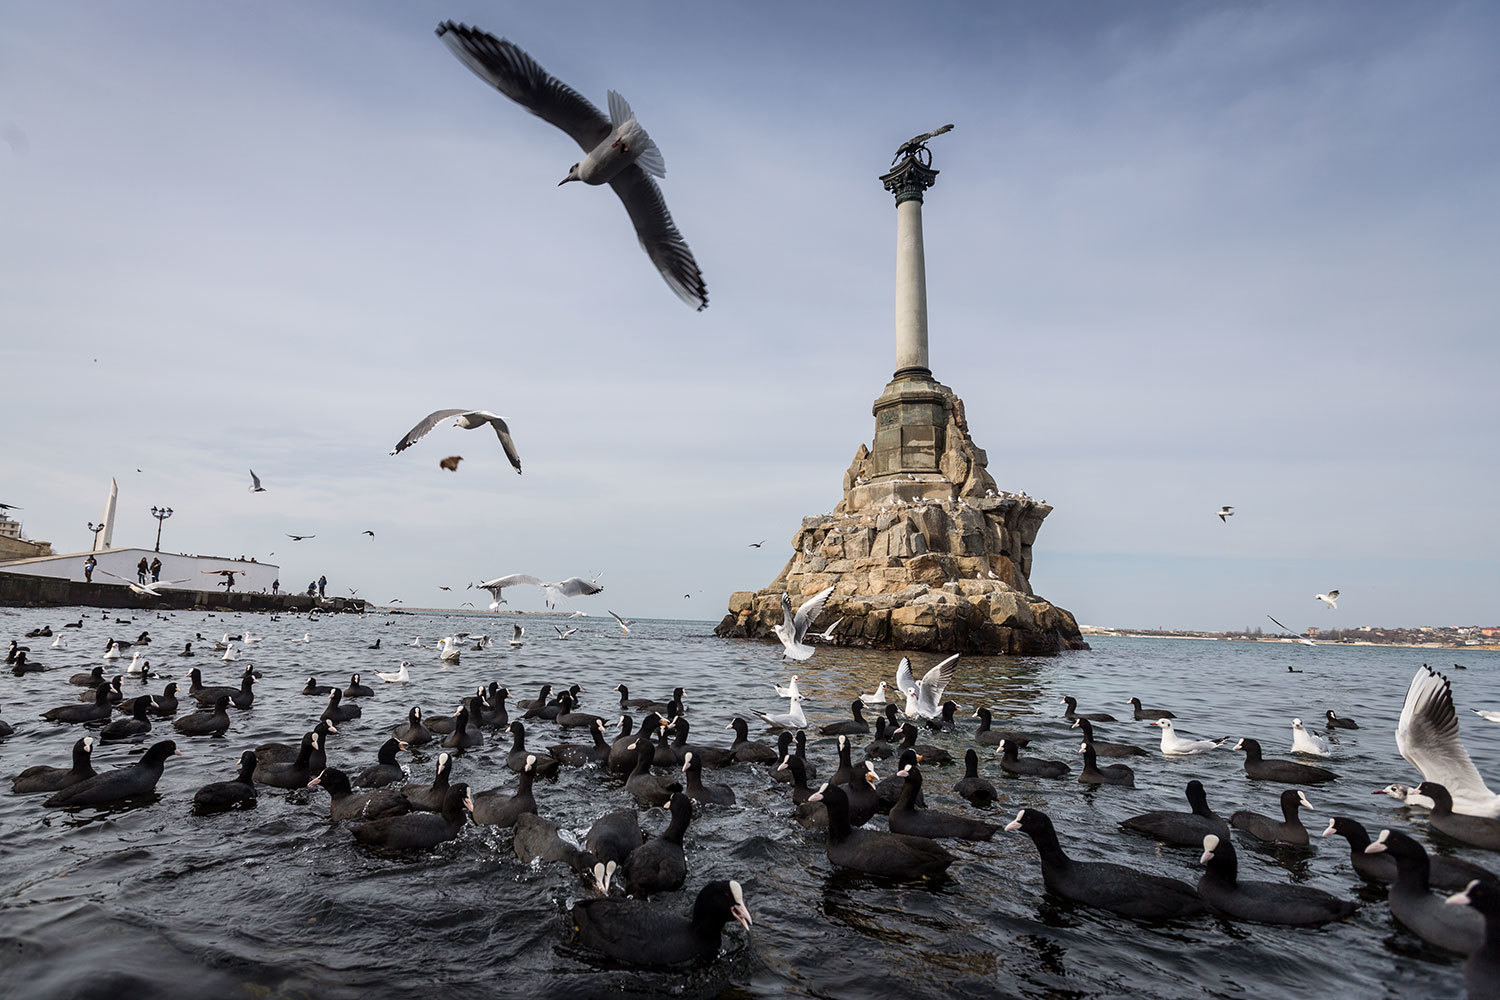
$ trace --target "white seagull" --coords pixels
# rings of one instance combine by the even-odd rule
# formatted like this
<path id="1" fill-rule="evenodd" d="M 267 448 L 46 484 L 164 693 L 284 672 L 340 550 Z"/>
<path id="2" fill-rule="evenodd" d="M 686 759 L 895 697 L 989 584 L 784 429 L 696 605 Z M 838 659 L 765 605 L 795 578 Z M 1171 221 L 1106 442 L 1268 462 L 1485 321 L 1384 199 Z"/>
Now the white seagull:
<path id="1" fill-rule="evenodd" d="M 137 583 L 104 570 L 98 570 L 102 575 L 111 577 L 125 583 L 129 590 L 143 596 L 160 597 L 159 588 L 178 585 L 190 582 L 190 578 L 186 579 L 169 581 L 165 580 L 152 581 L 144 584 Z"/>
<path id="2" fill-rule="evenodd" d="M 630 626 L 636 623 L 633 621 L 623 619 L 617 614 L 612 611 L 607 611 L 617 622 L 623 634 L 629 635 Z"/>
<path id="3" fill-rule="evenodd" d="M 422 644 L 420 637 L 414 637 L 412 641 L 406 645 L 419 648 L 423 645 Z"/>
<path id="4" fill-rule="evenodd" d="M 1418 792 L 1413 788 L 1404 784 L 1393 783 L 1375 791 L 1371 794 L 1378 794 L 1387 795 L 1403 805 L 1428 809 L 1432 809 L 1435 805 L 1432 799 Z"/>
<path id="5" fill-rule="evenodd" d="M 49 648 L 54 649 L 60 649 L 65 650 L 67 647 L 63 639 L 63 635 L 60 633 L 54 638 L 54 642 L 50 644 Z"/>
<path id="6" fill-rule="evenodd" d="M 458 408 L 454 409 L 442 409 L 432 412 L 416 424 L 396 445 L 390 454 L 395 455 L 415 444 L 435 428 L 438 423 L 449 417 L 458 417 L 452 426 L 474 429 L 487 424 L 493 426 L 505 453 L 517 473 L 521 474 L 521 461 L 504 419 L 487 411 Z"/>
<path id="7" fill-rule="evenodd" d="M 149 661 L 142 661 L 143 654 L 139 651 L 135 651 L 132 655 L 131 661 L 126 670 L 127 675 L 144 677 L 148 675 L 148 671 Z"/>
<path id="8" fill-rule="evenodd" d="M 528 54 L 509 41 L 448 20 L 436 32 L 452 52 L 477 75 L 523 107 L 567 133 L 586 153 L 584 159 L 572 165 L 562 183 L 578 180 L 592 185 L 608 183 L 623 202 L 641 245 L 675 294 L 700 311 L 708 305 L 706 285 L 691 251 L 674 224 L 661 193 L 650 175 L 665 177 L 665 165 L 661 152 L 640 125 L 626 100 L 613 90 L 608 92 L 609 118 L 577 92 L 546 72 Z"/>
<path id="9" fill-rule="evenodd" d="M 407 683 L 410 679 L 408 669 L 410 665 L 406 660 L 400 662 L 399 672 L 393 673 L 377 672 L 377 676 L 385 683 Z"/>
<path id="10" fill-rule="evenodd" d="M 1322 601 L 1331 608 L 1337 609 L 1337 599 L 1340 595 L 1340 591 L 1336 589 L 1324 594 L 1316 594 L 1314 599 Z"/>
<path id="11" fill-rule="evenodd" d="M 222 660 L 225 661 L 233 661 L 238 659 L 238 655 L 234 647 L 232 641 L 226 646 Z"/>
<path id="12" fill-rule="evenodd" d="M 1422 775 L 1425 780 L 1443 785 L 1453 798 L 1453 812 L 1500 819 L 1500 797 L 1488 788 L 1462 744 L 1449 681 L 1423 664 L 1417 671 L 1409 687 L 1395 734 L 1398 750 Z"/>
<path id="13" fill-rule="evenodd" d="M 1333 748 L 1329 741 L 1306 730 L 1300 718 L 1293 718 L 1292 723 L 1292 752 L 1320 756 L 1332 756 Z"/>
<path id="14" fill-rule="evenodd" d="M 252 485 L 247 489 L 252 492 L 266 492 L 265 488 L 262 486 L 261 481 L 251 468 L 250 473 L 252 480 Z"/>
<path id="15" fill-rule="evenodd" d="M 524 631 L 523 626 L 517 624 L 513 626 L 513 634 L 509 641 L 510 647 L 519 647 L 524 645 L 523 637 Z"/>
<path id="16" fill-rule="evenodd" d="M 1223 522 L 1227 523 L 1227 518 L 1234 515 L 1234 507 L 1225 505 L 1216 512 Z"/>
<path id="17" fill-rule="evenodd" d="M 785 686 L 777 685 L 773 685 L 776 693 L 779 697 L 791 699 L 800 697 L 799 679 L 798 675 L 793 675 L 790 680 L 789 684 Z"/>
<path id="18" fill-rule="evenodd" d="M 572 627 L 565 630 L 560 626 L 554 625 L 554 628 L 558 634 L 556 638 L 565 640 L 579 631 L 577 627 Z"/>
<path id="19" fill-rule="evenodd" d="M 877 686 L 875 691 L 870 694 L 861 694 L 858 699 L 863 703 L 868 705 L 883 704 L 886 702 L 887 683 L 882 679 Z"/>
<path id="20" fill-rule="evenodd" d="M 445 663 L 459 663 L 463 647 L 450 635 L 441 639 L 438 648 L 441 661 Z"/>
<path id="21" fill-rule="evenodd" d="M 954 654 L 929 670 L 919 682 L 915 679 L 908 659 L 903 657 L 898 666 L 896 677 L 897 690 L 906 695 L 905 716 L 932 719 L 941 716 L 943 695 L 953 676 L 960 654 Z"/>
<path id="22" fill-rule="evenodd" d="M 820 633 L 811 633 L 806 637 L 810 640 L 816 640 L 820 642 L 832 642 L 835 638 L 835 631 L 843 619 L 840 617 L 830 626 L 824 631 Z"/>
<path id="23" fill-rule="evenodd" d="M 1162 753 L 1167 756 L 1183 756 L 1199 754 L 1213 750 L 1222 745 L 1223 740 L 1217 741 L 1211 739 L 1189 740 L 1177 736 L 1171 722 L 1165 719 L 1158 719 L 1150 723 L 1162 729 L 1161 744 Z"/>
<path id="24" fill-rule="evenodd" d="M 793 614 L 790 596 L 784 592 L 782 596 L 783 623 L 773 627 L 773 631 L 784 647 L 784 656 L 799 661 L 805 661 L 815 654 L 816 649 L 804 642 L 810 627 L 820 614 L 834 587 L 827 587 L 805 602 Z"/>
<path id="25" fill-rule="evenodd" d="M 106 650 L 103 654 L 105 660 L 117 659 L 122 655 L 120 650 L 115 641 L 112 639 L 108 642 Z"/>
<path id="26" fill-rule="evenodd" d="M 309 643 L 312 641 L 310 633 L 305 633 L 301 639 L 290 639 L 286 641 L 294 643 Z"/>
<path id="27" fill-rule="evenodd" d="M 594 582 L 578 577 L 571 577 L 561 581 L 550 583 L 528 574 L 512 574 L 482 582 L 473 586 L 490 592 L 493 599 L 489 610 L 497 610 L 500 604 L 506 603 L 501 595 L 504 588 L 519 586 L 535 586 L 564 597 L 590 596 L 602 592 L 603 588 Z"/>
<path id="28" fill-rule="evenodd" d="M 1471 709 L 1475 714 L 1480 716 L 1484 720 L 1495 723 L 1500 723 L 1500 711 L 1495 711 Z"/>
<path id="29" fill-rule="evenodd" d="M 775 714 L 768 714 L 757 712 L 755 714 L 773 727 L 791 729 L 801 729 L 806 727 L 807 721 L 801 706 L 803 699 L 799 694 L 790 698 L 789 711 L 785 713 Z"/>

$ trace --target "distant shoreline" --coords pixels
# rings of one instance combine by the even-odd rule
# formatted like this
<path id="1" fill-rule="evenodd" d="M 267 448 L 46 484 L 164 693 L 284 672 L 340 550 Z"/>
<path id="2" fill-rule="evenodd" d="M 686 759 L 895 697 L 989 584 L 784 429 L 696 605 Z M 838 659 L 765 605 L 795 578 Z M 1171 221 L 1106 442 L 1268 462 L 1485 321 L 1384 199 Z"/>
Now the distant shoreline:
<path id="1" fill-rule="evenodd" d="M 1154 633 L 1104 629 L 1097 627 L 1082 627 L 1081 632 L 1087 636 L 1094 637 L 1140 639 L 1164 639 L 1242 643 L 1261 643 L 1295 645 L 1309 645 L 1301 640 L 1282 636 L 1268 637 L 1252 637 Z M 1483 645 L 1442 643 L 1382 643 L 1358 640 L 1352 641 L 1321 641 L 1314 639 L 1310 643 L 1315 646 L 1350 646 L 1401 649 L 1439 649 L 1493 651 L 1500 650 L 1500 645 L 1492 644 Z"/>

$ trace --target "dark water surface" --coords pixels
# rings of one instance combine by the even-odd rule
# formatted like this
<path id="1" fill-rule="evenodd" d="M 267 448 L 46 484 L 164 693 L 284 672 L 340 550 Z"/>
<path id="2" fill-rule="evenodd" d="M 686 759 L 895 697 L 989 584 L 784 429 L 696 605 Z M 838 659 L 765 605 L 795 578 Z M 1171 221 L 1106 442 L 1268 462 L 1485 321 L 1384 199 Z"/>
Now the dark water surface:
<path id="1" fill-rule="evenodd" d="M 402 646 L 464 629 L 508 636 L 514 616 L 332 616 L 319 620 L 183 613 L 119 626 L 92 609 L 0 610 L 0 641 L 47 623 L 66 637 L 66 652 L 29 639 L 47 674 L 0 677 L 0 716 L 17 728 L 0 755 L 0 996 L 16 999 L 73 996 L 267 997 L 554 996 L 1079 997 L 1462 996 L 1462 967 L 1394 926 L 1378 889 L 1361 885 L 1340 837 L 1278 854 L 1238 841 L 1242 877 L 1310 884 L 1362 902 L 1354 918 L 1322 929 L 1288 929 L 1206 920 L 1153 926 L 1070 905 L 1045 895 L 1032 842 L 1019 832 L 979 844 L 945 842 L 960 859 L 946 879 L 914 886 L 832 871 L 820 835 L 789 822 L 790 802 L 760 767 L 740 766 L 712 774 L 736 790 L 738 806 L 699 808 L 687 835 L 688 886 L 654 902 L 683 912 L 707 880 L 738 878 L 756 923 L 748 936 L 730 922 L 723 956 L 710 968 L 678 974 L 632 972 L 601 965 L 568 945 L 563 916 L 584 889 L 567 868 L 518 864 L 507 831 L 474 827 L 427 855 L 394 860 L 357 847 L 348 829 L 330 822 L 325 792 L 262 789 L 255 810 L 197 818 L 189 807 L 200 784 L 232 777 L 240 750 L 268 740 L 298 741 L 325 703 L 298 693 L 309 674 L 342 687 L 357 670 L 377 691 L 330 742 L 329 762 L 356 773 L 415 703 L 434 716 L 493 678 L 524 699 L 542 683 L 585 685 L 583 711 L 617 716 L 614 683 L 663 701 L 676 684 L 685 685 L 694 741 L 727 746 L 732 714 L 782 710 L 770 687 L 791 674 L 774 647 L 712 638 L 705 623 L 641 621 L 627 638 L 592 616 L 569 641 L 554 640 L 550 619 L 526 618 L 529 642 L 515 651 L 502 642 L 443 671 L 435 652 Z M 965 658 L 949 693 L 966 707 L 962 733 L 923 736 L 961 756 L 971 742 L 973 705 L 993 706 L 997 723 L 1035 734 L 1029 753 L 1081 764 L 1057 699 L 1071 693 L 1085 710 L 1129 717 L 1128 697 L 1175 711 L 1184 736 L 1256 736 L 1271 756 L 1287 756 L 1293 715 L 1313 723 L 1330 707 L 1363 727 L 1340 735 L 1335 784 L 1306 789 L 1316 809 L 1303 819 L 1315 835 L 1333 813 L 1413 831 L 1432 847 L 1423 819 L 1369 793 L 1392 781 L 1416 783 L 1392 736 L 1410 676 L 1426 660 L 1452 678 L 1466 744 L 1483 774 L 1500 779 L 1500 730 L 1467 710 L 1500 707 L 1500 653 L 1101 638 L 1092 651 L 1045 659 Z M 237 711 L 225 738 L 183 738 L 161 722 L 150 740 L 175 737 L 184 755 L 170 760 L 153 803 L 110 810 L 46 810 L 43 795 L 11 795 L 7 779 L 33 763 L 65 764 L 84 727 L 42 722 L 40 712 L 78 697 L 67 676 L 100 663 L 106 636 L 133 637 L 146 628 L 156 641 L 147 649 L 160 678 L 126 684 L 127 694 L 154 692 L 196 664 L 209 684 L 234 684 L 246 660 L 263 672 L 253 710 Z M 1274 815 L 1281 786 L 1248 781 L 1236 752 L 1166 760 L 1146 723 L 1100 725 L 1098 738 L 1142 744 L 1152 756 L 1131 759 L 1138 788 L 1086 788 L 1073 780 L 1004 779 L 991 752 L 980 765 L 1002 792 L 988 819 L 1003 824 L 1025 805 L 1049 811 L 1069 852 L 1081 859 L 1113 859 L 1196 883 L 1198 852 L 1160 846 L 1116 827 L 1121 818 L 1154 809 L 1185 810 L 1184 783 L 1198 777 L 1221 816 L 1243 807 Z M 799 667 L 813 725 L 846 717 L 849 700 L 895 674 L 895 654 L 826 648 Z M 570 768 L 535 789 L 541 814 L 581 837 L 595 816 L 631 802 L 619 779 Z M 504 763 L 510 742 L 491 732 L 483 749 L 462 754 L 452 776 L 478 790 L 515 785 Z M 266 638 L 231 665 L 206 648 L 191 661 L 175 655 L 187 638 L 248 630 Z M 930 806 L 975 814 L 951 789 L 962 767 L 926 769 Z M 141 745 L 98 747 L 96 770 L 131 761 Z M 394 671 L 403 656 L 413 662 L 411 685 L 381 686 L 374 672 Z M 438 750 L 426 748 L 408 761 L 417 780 L 429 782 Z M 809 748 L 823 775 L 834 767 L 834 741 L 824 737 Z M 527 731 L 537 747 L 561 741 L 557 726 L 541 722 Z M 1495 869 L 1497 856 L 1461 848 L 1454 852 Z M 642 825 L 655 832 L 666 824 L 662 810 L 646 811 Z M 60 630 L 83 615 L 85 629 Z"/>

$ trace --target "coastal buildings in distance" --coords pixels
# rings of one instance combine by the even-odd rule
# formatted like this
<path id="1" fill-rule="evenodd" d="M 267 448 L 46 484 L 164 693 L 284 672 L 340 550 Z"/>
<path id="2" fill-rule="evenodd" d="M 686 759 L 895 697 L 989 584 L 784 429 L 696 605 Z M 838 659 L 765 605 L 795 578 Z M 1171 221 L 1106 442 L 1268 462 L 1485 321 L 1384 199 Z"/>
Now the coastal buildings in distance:
<path id="1" fill-rule="evenodd" d="M 733 593 L 717 636 L 766 639 L 782 620 L 781 594 L 790 594 L 795 605 L 827 587 L 834 588 L 819 623 L 823 629 L 840 618 L 833 641 L 838 645 L 987 654 L 1039 654 L 1087 647 L 1072 614 L 1034 594 L 1029 583 L 1034 540 L 1052 507 L 1025 494 L 1001 491 L 987 469 L 988 455 L 971 440 L 962 399 L 932 376 L 929 364 L 921 201 L 937 177 L 924 141 L 947 128 L 902 145 L 894 168 L 880 179 L 895 197 L 897 213 L 896 323 L 898 368 L 873 406 L 875 433 L 871 448 L 861 445 L 843 478 L 843 497 L 829 514 L 805 517 L 792 539 L 793 555 L 775 579 L 762 590 Z"/>

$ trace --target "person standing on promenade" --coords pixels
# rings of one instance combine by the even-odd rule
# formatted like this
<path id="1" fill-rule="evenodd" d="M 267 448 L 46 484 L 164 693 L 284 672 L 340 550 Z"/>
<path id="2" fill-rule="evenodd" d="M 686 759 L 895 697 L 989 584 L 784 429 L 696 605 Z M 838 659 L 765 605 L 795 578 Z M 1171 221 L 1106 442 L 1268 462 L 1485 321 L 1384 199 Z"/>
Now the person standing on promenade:
<path id="1" fill-rule="evenodd" d="M 326 575 L 320 575 L 320 576 L 317 582 L 318 596 L 321 599 L 326 597 L 326 586 L 327 582 Z"/>
<path id="2" fill-rule="evenodd" d="M 159 557 L 154 557 L 150 565 L 151 577 L 153 582 L 159 581 L 162 568 L 162 563 Z"/>
<path id="3" fill-rule="evenodd" d="M 274 579 L 272 585 L 272 594 L 275 595 L 279 593 L 279 577 Z"/>
<path id="4" fill-rule="evenodd" d="M 90 554 L 84 564 L 85 583 L 91 583 L 92 575 L 97 565 L 97 561 L 93 554 Z"/>
<path id="5" fill-rule="evenodd" d="M 138 583 L 142 585 L 146 584 L 149 568 L 147 559 L 143 556 L 139 561 L 137 567 L 138 579 Z"/>

